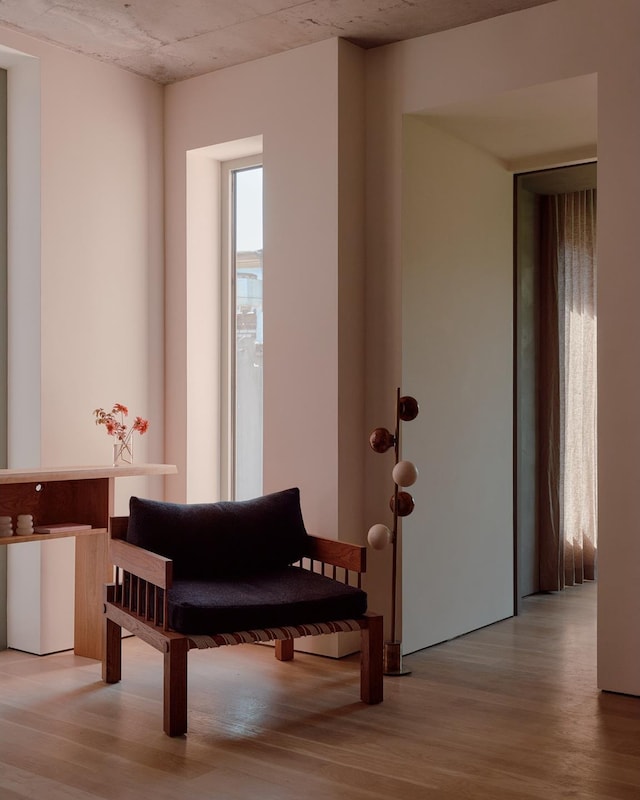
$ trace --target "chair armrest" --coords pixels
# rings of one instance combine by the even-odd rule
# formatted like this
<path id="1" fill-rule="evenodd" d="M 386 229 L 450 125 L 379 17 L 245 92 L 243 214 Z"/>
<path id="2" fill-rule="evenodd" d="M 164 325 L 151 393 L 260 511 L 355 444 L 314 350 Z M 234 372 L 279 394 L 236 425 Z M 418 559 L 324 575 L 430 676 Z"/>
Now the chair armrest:
<path id="1" fill-rule="evenodd" d="M 343 568 L 350 571 L 361 573 L 366 572 L 366 547 L 310 535 L 307 542 L 307 547 L 304 555 L 313 560 L 317 560 L 329 565 Z"/>
<path id="2" fill-rule="evenodd" d="M 167 589 L 171 587 L 173 574 L 173 564 L 172 560 L 124 541 L 112 538 L 109 542 L 109 558 L 114 565 L 162 589 Z"/>

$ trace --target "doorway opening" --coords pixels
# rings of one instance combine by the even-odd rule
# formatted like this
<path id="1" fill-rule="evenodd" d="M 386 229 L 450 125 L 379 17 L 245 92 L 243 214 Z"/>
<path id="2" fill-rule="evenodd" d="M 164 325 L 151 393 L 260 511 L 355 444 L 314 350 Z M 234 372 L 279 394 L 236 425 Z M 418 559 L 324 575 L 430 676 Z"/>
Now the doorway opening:
<path id="1" fill-rule="evenodd" d="M 514 492 L 515 520 L 515 608 L 519 608 L 522 598 L 541 591 L 553 591 L 597 577 L 596 416 L 596 330 L 595 231 L 597 168 L 593 162 L 584 164 L 515 175 L 515 403 L 514 414 L 515 471 Z"/>

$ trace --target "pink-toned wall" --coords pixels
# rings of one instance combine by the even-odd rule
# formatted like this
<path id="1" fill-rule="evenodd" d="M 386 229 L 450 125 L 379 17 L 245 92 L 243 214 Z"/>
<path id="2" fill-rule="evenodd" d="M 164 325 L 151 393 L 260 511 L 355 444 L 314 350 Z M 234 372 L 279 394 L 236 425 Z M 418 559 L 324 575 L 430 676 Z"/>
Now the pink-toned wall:
<path id="1" fill-rule="evenodd" d="M 637 255 L 640 250 L 640 228 L 637 224 L 636 177 L 640 168 L 640 108 L 636 101 L 640 91 L 640 52 L 636 46 L 640 27 L 640 7 L 632 0 L 563 0 L 467 27 L 374 50 L 367 54 L 367 129 L 376 133 L 368 138 L 367 205 L 367 308 L 385 311 L 367 318 L 367 428 L 388 417 L 388 387 L 400 380 L 401 324 L 401 234 L 402 116 L 527 86 L 598 72 L 599 156 L 599 495 L 600 559 L 598 617 L 599 686 L 604 689 L 640 695 L 640 627 L 634 623 L 640 613 L 640 599 L 635 578 L 640 556 L 638 489 L 640 477 L 638 409 L 640 405 L 640 371 L 636 368 L 640 323 L 637 307 L 640 285 Z M 375 461 L 367 461 L 367 515 L 382 507 L 388 479 Z"/>
<path id="2" fill-rule="evenodd" d="M 160 86 L 124 71 L 7 30 L 0 30 L 0 46 L 18 52 L 2 55 L 9 63 L 9 194 L 15 201 L 10 207 L 9 256 L 10 310 L 9 418 L 11 466 L 90 464 L 110 464 L 111 440 L 93 424 L 92 409 L 119 401 L 153 421 L 149 438 L 136 441 L 142 461 L 163 460 L 163 394 L 162 303 L 163 289 L 162 124 L 163 92 Z M 123 504 L 131 488 L 162 493 L 162 484 L 129 480 L 122 488 Z M 28 141 L 32 171 L 28 182 L 15 164 Z M 31 82 L 20 77 L 26 67 Z"/>
<path id="3" fill-rule="evenodd" d="M 262 135 L 264 172 L 264 377 L 264 491 L 272 491 L 295 485 L 301 487 L 304 516 L 309 530 L 332 537 L 350 539 L 362 537 L 362 475 L 350 430 L 340 442 L 343 419 L 339 412 L 350 403 L 349 420 L 362 425 L 363 395 L 363 295 L 362 180 L 363 148 L 357 144 L 363 130 L 362 52 L 348 43 L 332 40 L 172 85 L 166 91 L 167 397 L 167 457 L 179 465 L 182 482 L 174 487 L 174 499 L 188 498 L 198 465 L 188 447 L 198 420 L 188 410 L 188 387 L 197 392 L 199 376 L 188 355 L 200 345 L 187 323 L 196 273 L 189 267 L 185 210 L 187 152 Z M 351 118 L 344 114 L 339 127 L 339 105 L 351 96 Z M 218 500 L 213 480 L 208 495 L 198 500 Z M 349 235 L 349 223 L 357 233 Z"/>
<path id="4" fill-rule="evenodd" d="M 91 426 L 90 409 L 119 400 L 163 426 L 163 384 L 166 388 L 165 451 L 161 434 L 139 441 L 144 458 L 174 461 L 181 468 L 181 479 L 167 483 L 170 498 L 186 497 L 189 472 L 186 387 L 198 378 L 188 374 L 186 235 L 185 212 L 186 155 L 189 150 L 262 134 L 265 170 L 265 246 L 270 287 L 266 295 L 265 491 L 293 484 L 302 486 L 305 517 L 312 531 L 358 541 L 367 526 L 388 516 L 389 477 L 386 459 L 359 451 L 357 431 L 392 423 L 394 388 L 401 383 L 401 192 L 403 115 L 527 86 L 597 72 L 599 92 L 600 560 L 599 603 L 599 671 L 601 688 L 640 694 L 636 664 L 640 658 L 639 598 L 634 577 L 640 557 L 637 508 L 640 375 L 635 367 L 640 318 L 638 314 L 640 233 L 635 205 L 640 135 L 640 50 L 640 8 L 633 0 L 562 0 L 539 8 L 357 55 L 344 42 L 326 42 L 174 85 L 166 90 L 123 72 L 5 30 L 0 32 L 0 43 L 41 59 L 42 190 L 41 399 L 36 405 L 42 463 L 106 462 L 104 434 Z M 356 161 L 346 173 L 348 154 L 357 155 L 364 111 L 358 96 L 364 61 L 366 77 L 366 270 L 360 241 L 347 228 L 358 228 L 364 208 Z M 372 557 L 371 602 L 385 610 L 388 563 Z M 166 305 L 163 309 L 161 197 L 163 120 L 165 181 Z M 364 339 L 357 319 L 363 314 L 367 325 Z M 163 375 L 163 314 L 167 368 Z M 23 312 L 39 315 L 38 300 Z M 362 463 L 367 489 L 362 502 Z M 367 290 L 361 305 L 362 272 Z M 13 435 L 27 437 L 25 425 Z"/>
<path id="5" fill-rule="evenodd" d="M 152 421 L 149 435 L 136 443 L 140 461 L 163 461 L 163 238 L 162 87 L 129 73 L 6 30 L 0 30 L 0 65 L 8 68 L 8 458 L 10 467 L 111 464 L 111 439 L 93 423 L 92 409 L 120 402 Z M 73 643 L 73 541 L 35 543 L 8 553 L 8 645 L 36 653 L 65 649 Z M 116 512 L 125 514 L 131 493 L 163 496 L 162 480 L 120 479 L 116 486 Z"/>
<path id="6" fill-rule="evenodd" d="M 168 497 L 180 501 L 208 501 L 220 499 L 214 442 L 205 402 L 193 398 L 216 383 L 198 351 L 211 347 L 205 332 L 212 326 L 200 299 L 209 292 L 209 314 L 216 312 L 210 278 L 198 262 L 198 240 L 209 251 L 213 243 L 193 229 L 198 223 L 193 204 L 203 188 L 197 169 L 206 169 L 213 186 L 216 169 L 205 159 L 245 147 L 254 148 L 255 137 L 262 137 L 264 173 L 264 425 L 263 489 L 267 492 L 299 485 L 306 526 L 311 533 L 353 541 L 363 541 L 364 359 L 364 199 L 363 195 L 364 131 L 363 52 L 346 42 L 332 40 L 167 87 L 165 120 L 167 301 L 166 306 L 167 400 L 167 459 L 178 465 L 181 477 Z M 355 647 L 344 637 L 333 640 L 324 654 L 341 655 Z M 215 389 L 211 394 L 209 415 L 218 413 Z M 210 441 L 202 443 L 202 434 L 209 431 Z"/>

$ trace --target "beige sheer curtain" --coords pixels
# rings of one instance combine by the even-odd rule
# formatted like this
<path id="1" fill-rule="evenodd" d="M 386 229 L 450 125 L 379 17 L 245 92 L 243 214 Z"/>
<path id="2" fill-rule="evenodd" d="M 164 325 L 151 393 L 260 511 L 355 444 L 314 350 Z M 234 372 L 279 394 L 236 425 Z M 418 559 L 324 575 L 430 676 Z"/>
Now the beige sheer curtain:
<path id="1" fill-rule="evenodd" d="M 596 396 L 597 374 L 596 350 L 597 338 L 596 289 L 596 190 L 544 197 L 542 205 L 543 235 L 540 294 L 541 308 L 540 331 L 540 483 L 540 572 L 541 590 L 554 590 L 595 578 L 597 545 L 597 417 Z"/>

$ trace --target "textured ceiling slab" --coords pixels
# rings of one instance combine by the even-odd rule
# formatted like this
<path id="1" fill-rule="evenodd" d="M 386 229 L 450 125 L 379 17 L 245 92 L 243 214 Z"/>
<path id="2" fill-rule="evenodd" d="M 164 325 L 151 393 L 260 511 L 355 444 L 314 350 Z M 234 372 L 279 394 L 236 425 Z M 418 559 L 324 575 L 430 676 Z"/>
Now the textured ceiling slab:
<path id="1" fill-rule="evenodd" d="M 362 47 L 369 48 L 452 28 L 554 1 L 550 0 L 375 0 L 237 0 L 66 0 L 0 0 L 0 24 L 140 74 L 162 83 L 169 83 L 334 37 L 343 37 Z"/>

